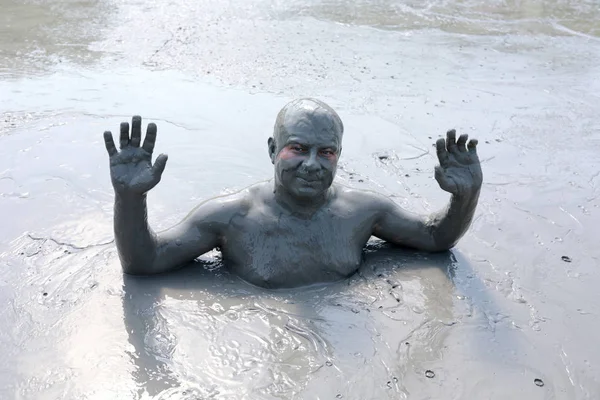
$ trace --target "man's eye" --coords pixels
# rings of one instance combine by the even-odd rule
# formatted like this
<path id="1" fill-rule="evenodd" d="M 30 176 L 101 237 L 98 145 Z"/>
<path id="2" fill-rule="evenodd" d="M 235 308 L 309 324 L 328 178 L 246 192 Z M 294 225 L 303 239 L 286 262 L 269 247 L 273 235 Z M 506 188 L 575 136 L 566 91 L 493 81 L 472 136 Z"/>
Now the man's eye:
<path id="1" fill-rule="evenodd" d="M 321 153 L 322 154 L 326 156 L 330 156 L 335 154 L 334 153 L 332 150 L 322 150 Z"/>
<path id="2" fill-rule="evenodd" d="M 304 152 L 305 150 L 302 146 L 296 145 L 294 146 L 292 146 L 292 150 L 293 150 L 297 152 Z"/>

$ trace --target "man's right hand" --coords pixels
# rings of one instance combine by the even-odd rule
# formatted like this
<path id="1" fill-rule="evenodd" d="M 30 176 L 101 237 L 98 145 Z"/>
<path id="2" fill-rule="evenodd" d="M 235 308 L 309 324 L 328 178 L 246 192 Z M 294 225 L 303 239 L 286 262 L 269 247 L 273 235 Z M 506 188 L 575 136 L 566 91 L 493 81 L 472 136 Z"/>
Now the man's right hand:
<path id="1" fill-rule="evenodd" d="M 155 144 L 157 132 L 157 126 L 153 123 L 148 124 L 145 139 L 141 148 L 141 116 L 132 117 L 131 137 L 129 133 L 129 123 L 123 122 L 120 127 L 120 151 L 116 150 L 111 131 L 104 132 L 104 140 L 110 159 L 110 171 L 112 183 L 115 191 L 120 194 L 143 194 L 147 192 L 159 183 L 168 158 L 167 154 L 160 154 L 152 165 L 152 155 Z"/>

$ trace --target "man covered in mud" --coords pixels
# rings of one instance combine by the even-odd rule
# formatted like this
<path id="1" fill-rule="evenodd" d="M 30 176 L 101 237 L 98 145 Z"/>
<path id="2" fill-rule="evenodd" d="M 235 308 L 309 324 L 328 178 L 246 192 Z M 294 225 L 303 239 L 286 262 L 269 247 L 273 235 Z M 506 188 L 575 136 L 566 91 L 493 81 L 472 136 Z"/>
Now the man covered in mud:
<path id="1" fill-rule="evenodd" d="M 120 152 L 116 147 L 110 132 L 103 133 L 110 160 L 110 173 L 115 192 L 114 227 L 116 242 L 123 270 L 127 274 L 150 275 L 174 270 L 216 248 L 220 249 L 226 266 L 246 280 L 254 284 L 271 288 L 296 286 L 341 279 L 355 273 L 361 265 L 363 248 L 369 239 L 374 236 L 396 245 L 432 252 L 444 251 L 453 247 L 469 227 L 475 211 L 482 183 L 482 173 L 476 149 L 477 141 L 463 134 L 457 138 L 454 130 L 448 131 L 446 139 L 439 139 L 436 144 L 439 164 L 435 169 L 435 178 L 442 189 L 452 194 L 449 205 L 443 211 L 427 216 L 419 216 L 406 212 L 390 199 L 379 194 L 347 187 L 333 182 L 342 148 L 343 124 L 337 113 L 323 102 L 312 99 L 299 99 L 288 104 L 278 113 L 272 137 L 268 139 L 268 153 L 274 168 L 274 179 L 248 188 L 237 193 L 208 200 L 198 206 L 178 224 L 160 233 L 156 233 L 148 226 L 146 193 L 159 183 L 168 158 L 163 153 L 151 164 L 158 127 L 150 122 L 142 145 L 142 122 L 139 116 L 133 117 L 130 136 L 129 123 L 123 122 L 120 128 Z"/>

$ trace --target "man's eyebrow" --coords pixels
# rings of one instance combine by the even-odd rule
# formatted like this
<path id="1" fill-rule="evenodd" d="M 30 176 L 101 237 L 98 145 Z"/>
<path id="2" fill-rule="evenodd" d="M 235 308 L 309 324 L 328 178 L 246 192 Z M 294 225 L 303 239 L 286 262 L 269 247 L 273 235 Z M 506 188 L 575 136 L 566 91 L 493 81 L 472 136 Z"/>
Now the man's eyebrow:
<path id="1" fill-rule="evenodd" d="M 286 143 L 297 143 L 301 144 L 306 142 L 303 141 L 299 138 L 295 136 L 291 136 L 287 139 Z"/>
<path id="2" fill-rule="evenodd" d="M 288 138 L 285 143 L 285 146 L 293 145 L 310 146 L 311 144 L 305 141 L 298 137 L 288 137 Z M 340 150 L 339 149 L 339 145 L 337 143 L 333 142 L 328 142 L 330 143 L 318 143 L 314 146 L 319 148 L 320 149 L 333 149 L 336 151 Z"/>
<path id="3" fill-rule="evenodd" d="M 305 146 L 308 145 L 304 142 L 297 140 L 291 139 L 286 142 L 286 145 L 300 145 Z"/>
<path id="4" fill-rule="evenodd" d="M 334 146 L 324 146 L 319 148 L 319 151 L 331 151 L 335 153 L 338 153 L 339 150 L 338 147 Z"/>
<path id="5" fill-rule="evenodd" d="M 327 142 L 329 143 L 325 143 L 319 144 L 320 149 L 321 148 L 329 148 L 336 149 L 336 151 L 339 147 L 339 143 L 333 142 Z"/>
<path id="6" fill-rule="evenodd" d="M 314 147 L 318 147 L 320 149 L 332 149 L 336 151 L 339 149 L 339 145 L 332 143 L 328 143 L 330 144 L 318 144 Z M 295 145 L 308 146 L 311 144 L 297 140 L 288 140 L 285 145 Z"/>

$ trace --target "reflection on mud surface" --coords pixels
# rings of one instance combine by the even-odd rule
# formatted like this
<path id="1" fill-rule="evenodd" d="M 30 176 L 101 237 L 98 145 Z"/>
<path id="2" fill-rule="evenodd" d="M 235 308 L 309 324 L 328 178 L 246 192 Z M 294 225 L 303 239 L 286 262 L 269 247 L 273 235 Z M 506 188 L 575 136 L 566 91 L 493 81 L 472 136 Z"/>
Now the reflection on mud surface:
<path id="1" fill-rule="evenodd" d="M 334 397 L 339 394 L 354 397 L 397 398 L 398 393 L 406 393 L 407 372 L 424 370 L 424 364 L 439 359 L 445 331 L 457 322 L 453 313 L 453 287 L 446 273 L 452 265 L 449 255 L 427 256 L 408 254 L 398 250 L 372 249 L 363 273 L 349 280 L 333 285 L 281 291 L 268 291 L 248 285 L 209 264 L 198 263 L 176 274 L 153 278 L 126 278 L 124 284 L 125 323 L 136 352 L 132 356 L 137 368 L 135 376 L 141 389 L 151 396 L 167 393 L 185 398 L 184 391 L 192 398 L 290 398 L 301 393 L 307 398 L 314 396 Z M 398 365 L 398 357 L 405 360 Z"/>
<path id="2" fill-rule="evenodd" d="M 270 291 L 248 285 L 224 271 L 214 254 L 174 274 L 147 278 L 124 277 L 122 285 L 113 248 L 101 245 L 79 248 L 52 240 L 25 237 L 14 243 L 13 258 L 20 261 L 24 279 L 20 297 L 11 302 L 12 307 L 28 325 L 51 327 L 19 340 L 21 348 L 7 354 L 18 357 L 23 368 L 18 377 L 25 385 L 14 389 L 26 398 L 55 394 L 65 398 L 103 398 L 107 395 L 141 398 L 210 398 L 229 399 L 252 398 L 290 398 L 300 393 L 306 398 L 343 396 L 347 398 L 400 398 L 424 383 L 424 371 L 435 365 L 439 376 L 445 375 L 440 365 L 446 336 L 459 322 L 486 324 L 486 319 L 474 318 L 471 301 L 456 296 L 451 273 L 457 265 L 451 254 L 426 255 L 373 245 L 367 251 L 365 267 L 355 277 L 337 284 L 281 291 Z M 36 360 L 53 359 L 52 368 L 43 374 L 35 368 Z M 482 347 L 472 342 L 466 347 L 477 353 Z M 92 380 L 96 383 L 91 387 L 82 383 Z"/>

